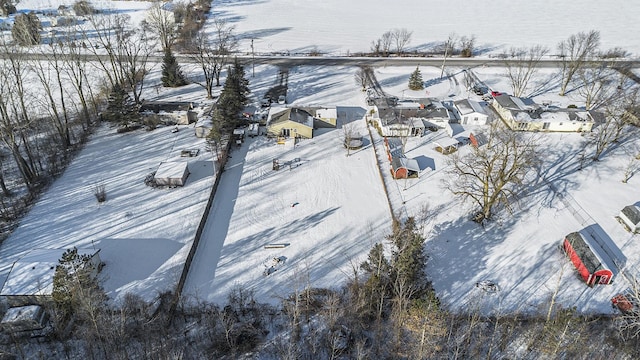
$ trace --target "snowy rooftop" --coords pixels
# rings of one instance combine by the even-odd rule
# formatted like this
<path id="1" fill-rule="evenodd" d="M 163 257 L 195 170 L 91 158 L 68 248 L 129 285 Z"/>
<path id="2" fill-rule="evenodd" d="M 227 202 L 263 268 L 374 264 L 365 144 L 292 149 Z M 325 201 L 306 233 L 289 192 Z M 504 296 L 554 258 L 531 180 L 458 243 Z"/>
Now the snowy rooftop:
<path id="1" fill-rule="evenodd" d="M 15 262 L 0 293 L 2 296 L 13 295 L 50 295 L 53 289 L 53 279 L 56 267 L 63 254 L 68 249 L 34 249 Z M 98 253 L 101 249 L 79 248 L 77 254 L 93 256 Z"/>

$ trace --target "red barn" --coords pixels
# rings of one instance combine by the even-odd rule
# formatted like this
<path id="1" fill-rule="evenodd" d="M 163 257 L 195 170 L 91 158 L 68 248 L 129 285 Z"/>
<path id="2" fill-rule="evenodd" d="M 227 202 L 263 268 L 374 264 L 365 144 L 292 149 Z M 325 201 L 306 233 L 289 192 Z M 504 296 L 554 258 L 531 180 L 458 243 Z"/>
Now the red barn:
<path id="1" fill-rule="evenodd" d="M 587 238 L 578 232 L 573 232 L 566 236 L 563 242 L 563 248 L 566 254 L 570 259 L 588 286 L 592 287 L 596 284 L 611 284 L 613 279 L 613 273 L 610 267 L 607 266 L 597 252 L 597 246 L 593 246 Z"/>

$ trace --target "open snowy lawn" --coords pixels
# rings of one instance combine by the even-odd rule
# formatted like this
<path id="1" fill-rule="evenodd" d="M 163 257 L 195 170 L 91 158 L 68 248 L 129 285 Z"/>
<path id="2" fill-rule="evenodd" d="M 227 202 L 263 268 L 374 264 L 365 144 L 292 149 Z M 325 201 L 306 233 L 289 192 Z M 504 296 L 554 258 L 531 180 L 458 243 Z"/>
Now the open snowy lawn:
<path id="1" fill-rule="evenodd" d="M 180 132 L 172 133 L 172 127 L 159 128 L 149 132 L 141 130 L 125 134 L 116 134 L 115 129 L 102 126 L 61 177 L 54 182 L 13 233 L 0 247 L 0 279 L 4 282 L 14 261 L 32 249 L 43 248 L 61 249 L 74 246 L 100 249 L 100 255 L 105 264 L 103 271 L 105 291 L 115 300 L 129 291 L 151 301 L 160 291 L 173 290 L 178 279 L 208 198 L 213 183 L 214 165 L 202 139 L 195 138 L 193 126 L 180 126 Z M 184 187 L 169 189 L 151 188 L 144 184 L 145 177 L 156 169 L 162 161 L 188 161 L 190 174 Z M 104 184 L 107 196 L 106 203 L 98 204 L 93 193 L 94 186 Z M 199 149 L 199 156 L 190 158 L 179 157 L 182 149 Z"/>
<path id="2" fill-rule="evenodd" d="M 255 291 L 257 298 L 263 301 L 274 302 L 305 286 L 320 287 L 332 287 L 342 284 L 352 273 L 351 266 L 357 266 L 364 258 L 373 244 L 380 241 L 389 232 L 391 216 L 370 144 L 364 149 L 353 152 L 348 158 L 341 142 L 341 129 L 318 129 L 313 139 L 279 145 L 273 140 L 265 137 L 251 138 L 239 149 L 234 151 L 223 175 L 220 189 L 216 195 L 213 208 L 199 248 L 184 293 L 206 301 L 224 301 L 230 289 L 237 284 Z M 344 111 L 338 106 L 338 112 L 347 116 L 338 120 L 355 123 L 360 133 L 366 132 L 363 119 L 364 109 Z M 273 159 L 278 159 L 283 166 L 279 171 L 273 170 Z M 263 247 L 281 243 L 283 248 L 267 249 Z"/>
<path id="3" fill-rule="evenodd" d="M 350 0 L 300 1 L 286 0 L 246 1 L 214 1 L 213 17 L 221 17 L 233 24 L 242 39 L 241 50 L 251 52 L 251 39 L 257 54 L 278 52 L 305 53 L 313 51 L 334 55 L 346 55 L 350 53 L 370 51 L 371 42 L 381 37 L 384 32 L 403 27 L 412 33 L 412 40 L 406 48 L 410 51 L 427 51 L 447 40 L 449 34 L 455 33 L 459 36 L 475 36 L 479 54 L 499 54 L 513 47 L 547 45 L 554 53 L 558 42 L 579 31 L 600 30 L 603 50 L 619 46 L 636 55 L 640 54 L 640 44 L 632 34 L 638 34 L 637 15 L 640 11 L 640 3 L 624 0 L 602 1 L 583 0 L 558 2 L 553 0 L 521 1 L 502 0 L 453 2 L 430 0 L 412 0 L 395 3 L 384 1 Z"/>

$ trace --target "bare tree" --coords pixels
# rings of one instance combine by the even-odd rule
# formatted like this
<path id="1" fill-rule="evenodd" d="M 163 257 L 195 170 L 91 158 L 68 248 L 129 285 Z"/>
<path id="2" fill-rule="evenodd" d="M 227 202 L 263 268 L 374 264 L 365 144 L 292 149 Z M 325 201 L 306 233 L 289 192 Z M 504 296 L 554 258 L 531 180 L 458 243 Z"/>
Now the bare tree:
<path id="1" fill-rule="evenodd" d="M 624 165 L 623 170 L 623 176 L 622 183 L 627 183 L 629 179 L 633 176 L 638 169 L 639 167 L 638 162 L 640 155 L 639 156 L 640 153 L 636 150 L 633 154 L 628 154 L 627 163 Z"/>
<path id="2" fill-rule="evenodd" d="M 369 85 L 369 79 L 367 71 L 368 70 L 364 67 L 359 67 L 354 76 L 355 81 L 357 85 L 361 87 L 362 91 L 365 91 L 366 89 Z"/>
<path id="3" fill-rule="evenodd" d="M 161 1 L 155 1 L 148 11 L 145 21 L 145 25 L 154 33 L 158 36 L 161 45 L 163 50 L 170 48 L 176 39 L 178 31 L 177 26 L 173 12 L 165 8 L 165 3 Z"/>
<path id="4" fill-rule="evenodd" d="M 230 57 L 233 52 L 237 47 L 238 43 L 234 35 L 234 27 L 224 20 L 215 18 L 213 22 L 214 30 L 213 36 L 201 31 L 197 34 L 194 42 L 196 47 L 192 51 L 191 58 L 195 60 L 201 67 L 203 72 L 205 83 L 200 85 L 204 87 L 207 92 L 207 98 L 213 98 L 213 88 L 215 79 L 215 86 L 220 86 L 220 75 L 225 65 L 229 63 Z"/>
<path id="5" fill-rule="evenodd" d="M 519 97 L 524 96 L 529 83 L 538 70 L 537 66 L 542 58 L 548 53 L 548 48 L 538 45 L 528 48 L 511 48 L 505 56 L 505 60 L 506 74 L 511 84 L 512 91 L 514 96 Z"/>
<path id="6" fill-rule="evenodd" d="M 463 57 L 471 57 L 474 55 L 476 39 L 474 35 L 468 37 L 466 36 L 462 36 L 459 41 L 460 41 L 460 55 Z"/>
<path id="7" fill-rule="evenodd" d="M 444 52 L 443 61 L 441 69 L 441 73 L 440 78 L 442 78 L 444 74 L 444 70 L 447 57 L 453 55 L 454 51 L 455 44 L 457 39 L 457 35 L 454 32 L 450 33 L 447 40 L 444 44 Z"/>
<path id="8" fill-rule="evenodd" d="M 558 49 L 562 64 L 562 80 L 560 92 L 561 97 L 565 95 L 569 84 L 578 70 L 584 67 L 589 58 L 597 53 L 600 42 L 600 34 L 597 30 L 592 30 L 587 33 L 581 32 L 571 35 L 568 39 L 561 41 L 558 45 Z"/>
<path id="9" fill-rule="evenodd" d="M 32 69 L 38 78 L 45 97 L 43 107 L 48 110 L 54 127 L 57 131 L 60 140 L 60 144 L 64 150 L 70 147 L 72 143 L 70 124 L 70 115 L 68 110 L 67 87 L 64 85 L 69 82 L 63 70 L 64 60 L 66 56 L 63 52 L 64 48 L 52 40 L 49 47 L 42 50 L 42 54 L 49 60 L 43 61 L 36 60 L 32 62 Z M 66 156 L 65 150 L 62 156 Z"/>
<path id="10" fill-rule="evenodd" d="M 125 77 L 121 66 L 122 61 L 120 51 L 122 47 L 121 44 L 130 25 L 130 18 L 126 15 L 118 14 L 100 15 L 94 15 L 88 17 L 90 25 L 89 29 L 82 33 L 83 41 L 89 44 L 87 48 L 89 52 L 95 55 L 104 55 L 105 50 L 107 57 L 105 61 L 104 56 L 96 56 L 97 61 L 93 64 L 103 71 L 109 81 L 109 90 L 115 86 L 126 84 Z"/>
<path id="11" fill-rule="evenodd" d="M 624 128 L 628 123 L 628 119 L 625 115 L 626 104 L 629 100 L 625 97 L 621 97 L 616 101 L 612 101 L 605 105 L 601 113 L 593 113 L 601 117 L 588 137 L 587 144 L 593 148 L 592 161 L 599 161 L 603 153 L 612 146 L 618 142 Z"/>
<path id="12" fill-rule="evenodd" d="M 342 125 L 342 134 L 343 144 L 346 149 L 346 156 L 348 157 L 353 146 L 352 142 L 359 136 L 358 132 L 356 131 L 353 123 L 346 123 Z"/>
<path id="13" fill-rule="evenodd" d="M 404 52 L 405 48 L 411 41 L 412 32 L 407 30 L 406 28 L 401 28 L 399 29 L 394 29 L 391 33 L 391 38 L 395 45 L 396 53 L 401 54 Z"/>
<path id="14" fill-rule="evenodd" d="M 449 162 L 450 166 L 447 171 L 449 175 L 445 181 L 447 188 L 455 195 L 459 196 L 465 200 L 470 200 L 478 206 L 479 211 L 473 219 L 478 222 L 492 218 L 494 207 L 499 204 L 509 209 L 522 193 L 526 182 L 526 175 L 537 165 L 537 138 L 532 134 L 512 131 L 495 121 L 490 128 L 487 144 L 473 149 L 469 154 L 462 156 L 455 153 Z"/>
<path id="15" fill-rule="evenodd" d="M 586 110 L 596 109 L 613 100 L 618 94 L 626 77 L 620 74 L 616 71 L 603 64 L 596 67 L 581 68 L 576 72 L 577 92 L 584 97 Z M 621 80 L 616 80 L 617 77 Z"/>
<path id="16" fill-rule="evenodd" d="M 391 47 L 394 41 L 394 33 L 391 31 L 386 31 L 381 37 L 372 42 L 371 46 L 371 50 L 375 55 L 389 56 L 391 51 Z"/>

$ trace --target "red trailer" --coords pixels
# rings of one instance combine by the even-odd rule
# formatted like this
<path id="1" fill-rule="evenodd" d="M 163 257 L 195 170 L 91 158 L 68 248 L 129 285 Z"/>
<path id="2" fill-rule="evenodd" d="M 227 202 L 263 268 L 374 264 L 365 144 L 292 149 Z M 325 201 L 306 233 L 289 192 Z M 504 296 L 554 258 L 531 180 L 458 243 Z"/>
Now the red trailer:
<path id="1" fill-rule="evenodd" d="M 592 287 L 596 284 L 611 284 L 613 279 L 613 273 L 610 266 L 607 266 L 598 252 L 598 247 L 595 241 L 590 241 L 589 236 L 584 236 L 579 232 L 573 232 L 566 236 L 563 242 L 563 248 L 565 253 L 570 259 L 576 268 L 582 278 L 588 286 Z"/>

